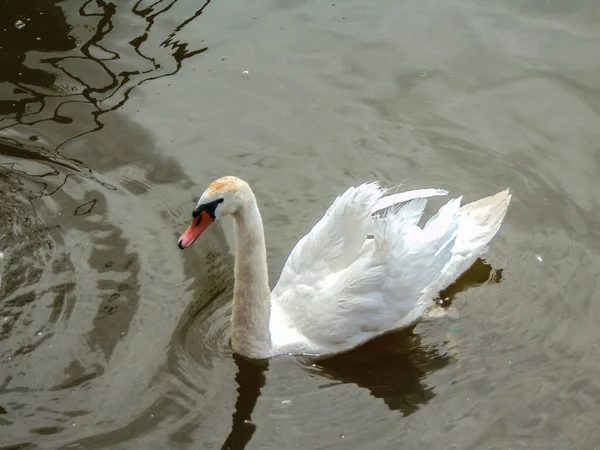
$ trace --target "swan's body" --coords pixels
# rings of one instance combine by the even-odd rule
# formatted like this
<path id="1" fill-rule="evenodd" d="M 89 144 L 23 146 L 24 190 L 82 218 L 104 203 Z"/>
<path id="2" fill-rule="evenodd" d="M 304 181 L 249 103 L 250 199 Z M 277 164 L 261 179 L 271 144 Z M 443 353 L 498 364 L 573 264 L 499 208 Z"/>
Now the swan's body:
<path id="1" fill-rule="evenodd" d="M 263 224 L 254 194 L 247 183 L 235 177 L 224 177 L 212 183 L 200 198 L 194 212 L 194 221 L 178 242 L 181 249 L 189 246 L 214 219 L 225 214 L 234 215 L 236 244 L 235 277 L 232 322 L 232 346 L 235 352 L 251 358 L 266 358 L 282 354 L 330 355 L 350 350 L 382 334 L 414 324 L 432 304 L 431 300 L 452 282 L 486 251 L 487 246 L 499 229 L 510 201 L 508 190 L 460 207 L 461 197 L 448 201 L 421 229 L 418 225 L 429 197 L 448 194 L 440 189 L 426 189 L 389 195 L 374 182 L 350 188 L 336 199 L 319 222 L 298 242 L 287 259 L 278 282 L 271 293 L 269 287 Z"/>

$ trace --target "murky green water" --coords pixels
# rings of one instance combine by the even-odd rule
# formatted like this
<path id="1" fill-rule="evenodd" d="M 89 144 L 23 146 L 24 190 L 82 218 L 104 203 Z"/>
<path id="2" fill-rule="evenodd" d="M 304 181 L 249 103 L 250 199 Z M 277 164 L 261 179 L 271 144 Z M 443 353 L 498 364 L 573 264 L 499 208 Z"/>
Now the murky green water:
<path id="1" fill-rule="evenodd" d="M 199 2 L 188 0 L 124 2 L 32 0 L 0 4 L 0 248 L 6 255 L 0 290 L 0 449 L 219 449 L 592 449 L 600 446 L 600 28 L 600 4 L 592 0 L 478 1 L 434 0 Z M 194 201 L 210 180 L 229 173 L 249 180 L 258 198 L 265 222 L 272 282 L 296 240 L 319 218 L 335 196 L 351 184 L 378 178 L 387 186 L 442 187 L 470 201 L 510 186 L 514 202 L 485 262 L 478 262 L 448 293 L 461 317 L 427 322 L 335 360 L 317 364 L 297 358 L 276 358 L 263 367 L 232 356 L 228 343 L 233 262 L 222 229 L 215 227 L 186 253 L 179 250 L 175 241 L 187 224 Z"/>

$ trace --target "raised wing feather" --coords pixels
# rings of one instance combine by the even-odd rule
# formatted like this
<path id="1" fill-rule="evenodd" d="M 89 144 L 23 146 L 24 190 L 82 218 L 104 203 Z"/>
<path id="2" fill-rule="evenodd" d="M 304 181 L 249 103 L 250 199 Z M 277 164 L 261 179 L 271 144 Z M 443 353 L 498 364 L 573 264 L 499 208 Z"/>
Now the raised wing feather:
<path id="1" fill-rule="evenodd" d="M 370 213 L 372 208 L 384 193 L 377 183 L 366 183 L 355 187 L 351 187 L 335 199 L 324 215 L 305 236 L 301 238 L 291 252 L 283 268 L 279 281 L 273 292 L 276 296 L 278 287 L 300 282 L 305 283 L 311 283 L 316 281 L 325 273 L 335 272 L 342 269 L 355 260 L 363 244 L 370 226 Z"/>
<path id="2" fill-rule="evenodd" d="M 442 189 L 432 188 L 427 188 L 423 189 L 420 189 L 401 192 L 385 196 L 378 200 L 372 209 L 371 213 L 375 214 L 400 204 L 416 199 L 423 199 L 438 196 L 448 195 L 448 191 Z"/>

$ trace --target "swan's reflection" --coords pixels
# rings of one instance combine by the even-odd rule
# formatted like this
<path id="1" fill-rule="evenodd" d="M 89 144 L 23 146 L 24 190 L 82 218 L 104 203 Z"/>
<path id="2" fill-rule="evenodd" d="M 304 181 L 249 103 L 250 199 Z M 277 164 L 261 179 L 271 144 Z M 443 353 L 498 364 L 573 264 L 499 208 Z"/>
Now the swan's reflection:
<path id="1" fill-rule="evenodd" d="M 253 412 L 257 401 L 265 384 L 265 373 L 268 369 L 268 362 L 264 361 L 252 361 L 238 355 L 234 355 L 234 359 L 237 367 L 236 381 L 238 385 L 238 395 L 234 412 L 232 416 L 232 425 L 231 430 L 222 447 L 222 450 L 239 450 L 244 449 L 251 439 L 256 429 L 256 425 L 251 421 Z"/>
<path id="2" fill-rule="evenodd" d="M 432 386 L 428 386 L 422 382 L 427 373 L 435 371 L 448 365 L 451 361 L 451 356 L 443 355 L 434 347 L 422 345 L 418 335 L 413 334 L 413 329 L 406 329 L 399 332 L 390 334 L 370 342 L 351 352 L 315 362 L 310 368 L 336 383 L 351 383 L 368 390 L 373 397 L 383 400 L 390 410 L 400 411 L 404 415 L 409 415 L 435 396 Z"/>

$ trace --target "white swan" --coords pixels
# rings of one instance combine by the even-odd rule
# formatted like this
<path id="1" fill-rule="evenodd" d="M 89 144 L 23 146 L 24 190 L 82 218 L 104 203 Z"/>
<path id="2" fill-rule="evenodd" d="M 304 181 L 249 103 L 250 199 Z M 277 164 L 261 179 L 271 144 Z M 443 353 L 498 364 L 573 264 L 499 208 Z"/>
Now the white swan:
<path id="1" fill-rule="evenodd" d="M 421 228 L 418 223 L 424 211 L 428 197 L 448 194 L 442 189 L 424 189 L 389 195 L 375 183 L 367 183 L 348 189 L 334 201 L 323 217 L 295 246 L 284 265 L 279 281 L 271 293 L 269 287 L 263 223 L 254 194 L 247 182 L 229 175 L 212 182 L 201 196 L 194 210 L 192 223 L 177 243 L 182 250 L 192 244 L 215 219 L 232 214 L 235 224 L 235 276 L 232 321 L 232 349 L 245 357 L 261 359 L 283 354 L 333 355 L 352 349 L 382 334 L 414 324 L 433 303 L 431 299 L 448 286 L 482 254 L 500 227 L 511 198 L 507 190 L 460 207 L 461 197 L 449 201 Z"/>

